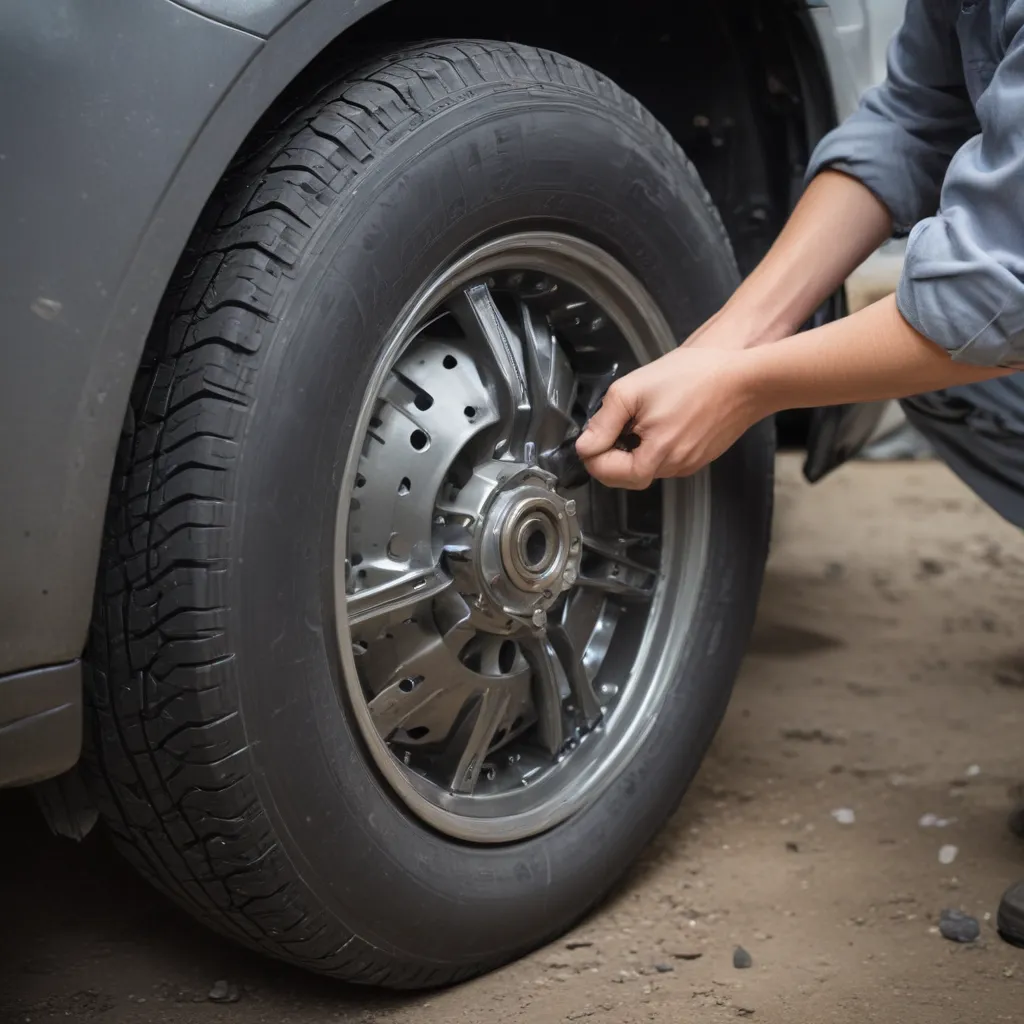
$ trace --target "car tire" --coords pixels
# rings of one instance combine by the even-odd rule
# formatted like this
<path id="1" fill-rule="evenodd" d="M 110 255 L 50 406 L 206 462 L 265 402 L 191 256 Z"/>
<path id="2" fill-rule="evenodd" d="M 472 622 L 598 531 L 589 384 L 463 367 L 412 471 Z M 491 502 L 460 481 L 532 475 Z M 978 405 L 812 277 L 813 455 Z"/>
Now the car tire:
<path id="1" fill-rule="evenodd" d="M 676 338 L 684 337 L 718 307 L 738 283 L 729 244 L 698 176 L 670 137 L 638 103 L 597 72 L 554 53 L 505 43 L 440 42 L 416 46 L 353 69 L 267 129 L 231 169 L 201 219 L 152 331 L 128 412 L 113 482 L 90 648 L 88 775 L 116 845 L 149 880 L 198 918 L 252 948 L 338 979 L 401 988 L 431 987 L 459 981 L 512 959 L 569 929 L 606 894 L 679 804 L 719 723 L 752 626 L 767 551 L 772 497 L 772 431 L 764 424 L 749 433 L 706 472 L 712 513 L 691 617 L 668 688 L 614 774 L 566 819 L 511 841 L 475 843 L 418 818 L 388 785 L 355 719 L 334 623 L 336 516 L 360 408 L 382 356 L 382 342 L 418 287 L 460 254 L 505 232 L 557 230 L 613 257 L 642 283 Z"/>

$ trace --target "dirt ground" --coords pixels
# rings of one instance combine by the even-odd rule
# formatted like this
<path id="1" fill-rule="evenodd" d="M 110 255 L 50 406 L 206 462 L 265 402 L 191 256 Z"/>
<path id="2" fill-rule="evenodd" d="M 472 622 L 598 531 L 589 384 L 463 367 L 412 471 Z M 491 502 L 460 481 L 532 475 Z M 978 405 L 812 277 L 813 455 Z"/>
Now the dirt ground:
<path id="1" fill-rule="evenodd" d="M 113 1024 L 295 1024 L 336 1020 L 398 1024 L 463 1024 L 469 1022 L 625 1024 L 752 1019 L 766 1023 L 1024 1021 L 1024 953 L 1000 942 L 989 917 L 1004 886 L 1024 873 L 1024 845 L 1004 828 L 1012 789 L 1024 775 L 1024 642 L 1017 637 L 1024 586 L 1024 538 L 979 504 L 937 464 L 856 464 L 811 490 L 801 483 L 794 460 L 780 466 L 778 530 L 757 635 L 724 727 L 685 805 L 611 901 L 567 938 L 500 972 L 449 992 L 397 997 L 339 986 L 262 960 L 210 935 L 137 880 L 95 834 L 80 847 L 47 837 L 23 795 L 8 793 L 0 804 L 5 868 L 0 886 L 0 1022 L 88 1021 Z M 944 908 L 963 908 L 982 921 L 981 941 L 961 947 L 937 935 L 937 914 Z M 206 997 L 218 979 L 238 987 L 238 1002 L 219 1005 Z M 749 951 L 752 968 L 733 967 L 735 946 Z M 951 864 L 939 861 L 943 846 L 957 848 Z M 942 827 L 920 824 L 926 814 L 945 820 Z"/>

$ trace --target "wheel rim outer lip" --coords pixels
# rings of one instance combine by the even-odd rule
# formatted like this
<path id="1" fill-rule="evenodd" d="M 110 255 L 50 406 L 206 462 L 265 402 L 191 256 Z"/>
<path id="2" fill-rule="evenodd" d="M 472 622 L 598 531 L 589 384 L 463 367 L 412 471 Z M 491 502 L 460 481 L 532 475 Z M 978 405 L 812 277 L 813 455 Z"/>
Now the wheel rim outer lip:
<path id="1" fill-rule="evenodd" d="M 334 602 L 339 656 L 347 698 L 376 767 L 397 795 L 422 821 L 453 838 L 474 843 L 502 843 L 524 839 L 549 829 L 593 803 L 617 777 L 650 732 L 688 644 L 689 624 L 695 609 L 706 562 L 710 508 L 709 471 L 684 480 L 663 482 L 661 566 L 644 633 L 627 680 L 620 687 L 621 698 L 605 728 L 615 736 L 599 735 L 610 747 L 604 757 L 578 749 L 573 756 L 584 760 L 571 793 L 553 783 L 568 764 L 557 765 L 523 792 L 551 791 L 537 805 L 519 813 L 500 814 L 500 802 L 512 794 L 481 797 L 436 796 L 436 788 L 398 761 L 372 722 L 355 663 L 348 620 L 344 570 L 350 498 L 355 484 L 361 441 L 367 432 L 375 398 L 422 316 L 467 282 L 499 269 L 526 269 L 555 274 L 549 263 L 561 263 L 557 275 L 574 283 L 573 270 L 580 265 L 610 286 L 623 278 L 633 294 L 633 313 L 642 312 L 641 324 L 631 324 L 628 307 L 602 305 L 641 363 L 676 346 L 676 338 L 651 297 L 629 271 L 598 247 L 569 235 L 553 232 L 520 232 L 481 245 L 426 282 L 399 315 L 372 374 L 352 437 L 339 494 L 334 545 Z M 679 510 L 684 504 L 690 514 L 683 527 L 684 553 L 675 566 L 665 564 L 677 541 Z M 663 654 L 649 670 L 651 683 L 637 693 L 637 678 L 657 650 Z M 473 815 L 459 812 L 471 800 Z M 665 613 L 671 591 L 671 616 Z"/>

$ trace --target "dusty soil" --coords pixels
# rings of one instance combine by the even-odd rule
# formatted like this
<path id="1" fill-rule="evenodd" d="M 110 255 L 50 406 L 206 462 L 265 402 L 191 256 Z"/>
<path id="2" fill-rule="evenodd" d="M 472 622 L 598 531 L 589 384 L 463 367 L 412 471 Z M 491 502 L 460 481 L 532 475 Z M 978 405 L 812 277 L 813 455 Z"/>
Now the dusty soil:
<path id="1" fill-rule="evenodd" d="M 335 1020 L 428 1024 L 585 1021 L 590 1024 L 732 1020 L 740 1016 L 767 1022 L 992 1022 L 1024 1019 L 1024 953 L 1000 942 L 989 917 L 1004 886 L 1024 873 L 1024 845 L 1004 828 L 1012 788 L 1024 775 L 1024 643 L 1017 637 L 1024 586 L 1024 537 L 983 508 L 939 465 L 853 465 L 814 490 L 800 484 L 794 461 L 781 465 L 779 525 L 757 636 L 724 727 L 685 805 L 611 901 L 569 937 L 514 966 L 452 991 L 402 998 L 346 988 L 263 961 L 208 934 L 135 879 L 96 835 L 80 847 L 45 835 L 22 795 L 8 794 L 0 805 L 5 871 L 0 886 L 0 1022 L 279 1024 Z M 958 946 L 937 935 L 937 915 L 944 907 L 961 907 L 983 921 L 980 942 Z M 208 1002 L 207 993 L 220 978 L 239 988 L 238 1003 Z M 737 944 L 750 952 L 752 968 L 732 966 Z M 940 847 L 957 847 L 953 863 L 940 864 Z M 921 827 L 927 814 L 949 820 L 944 827 Z M 854 812 L 851 825 L 834 820 L 839 809 Z"/>

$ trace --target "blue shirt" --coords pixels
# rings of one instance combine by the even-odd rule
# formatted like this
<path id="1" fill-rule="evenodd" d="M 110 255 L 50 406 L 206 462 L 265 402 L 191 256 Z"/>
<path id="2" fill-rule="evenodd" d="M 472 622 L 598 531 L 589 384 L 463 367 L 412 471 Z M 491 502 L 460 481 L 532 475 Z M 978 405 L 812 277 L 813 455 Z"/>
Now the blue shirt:
<path id="1" fill-rule="evenodd" d="M 987 366 L 1024 366 L 1024 0 L 909 0 L 904 23 L 890 47 L 886 82 L 866 94 L 857 112 L 820 142 L 812 157 L 807 178 L 830 166 L 858 179 L 890 209 L 898 234 L 909 232 L 906 261 L 897 293 L 898 308 L 912 326 L 963 362 Z"/>

